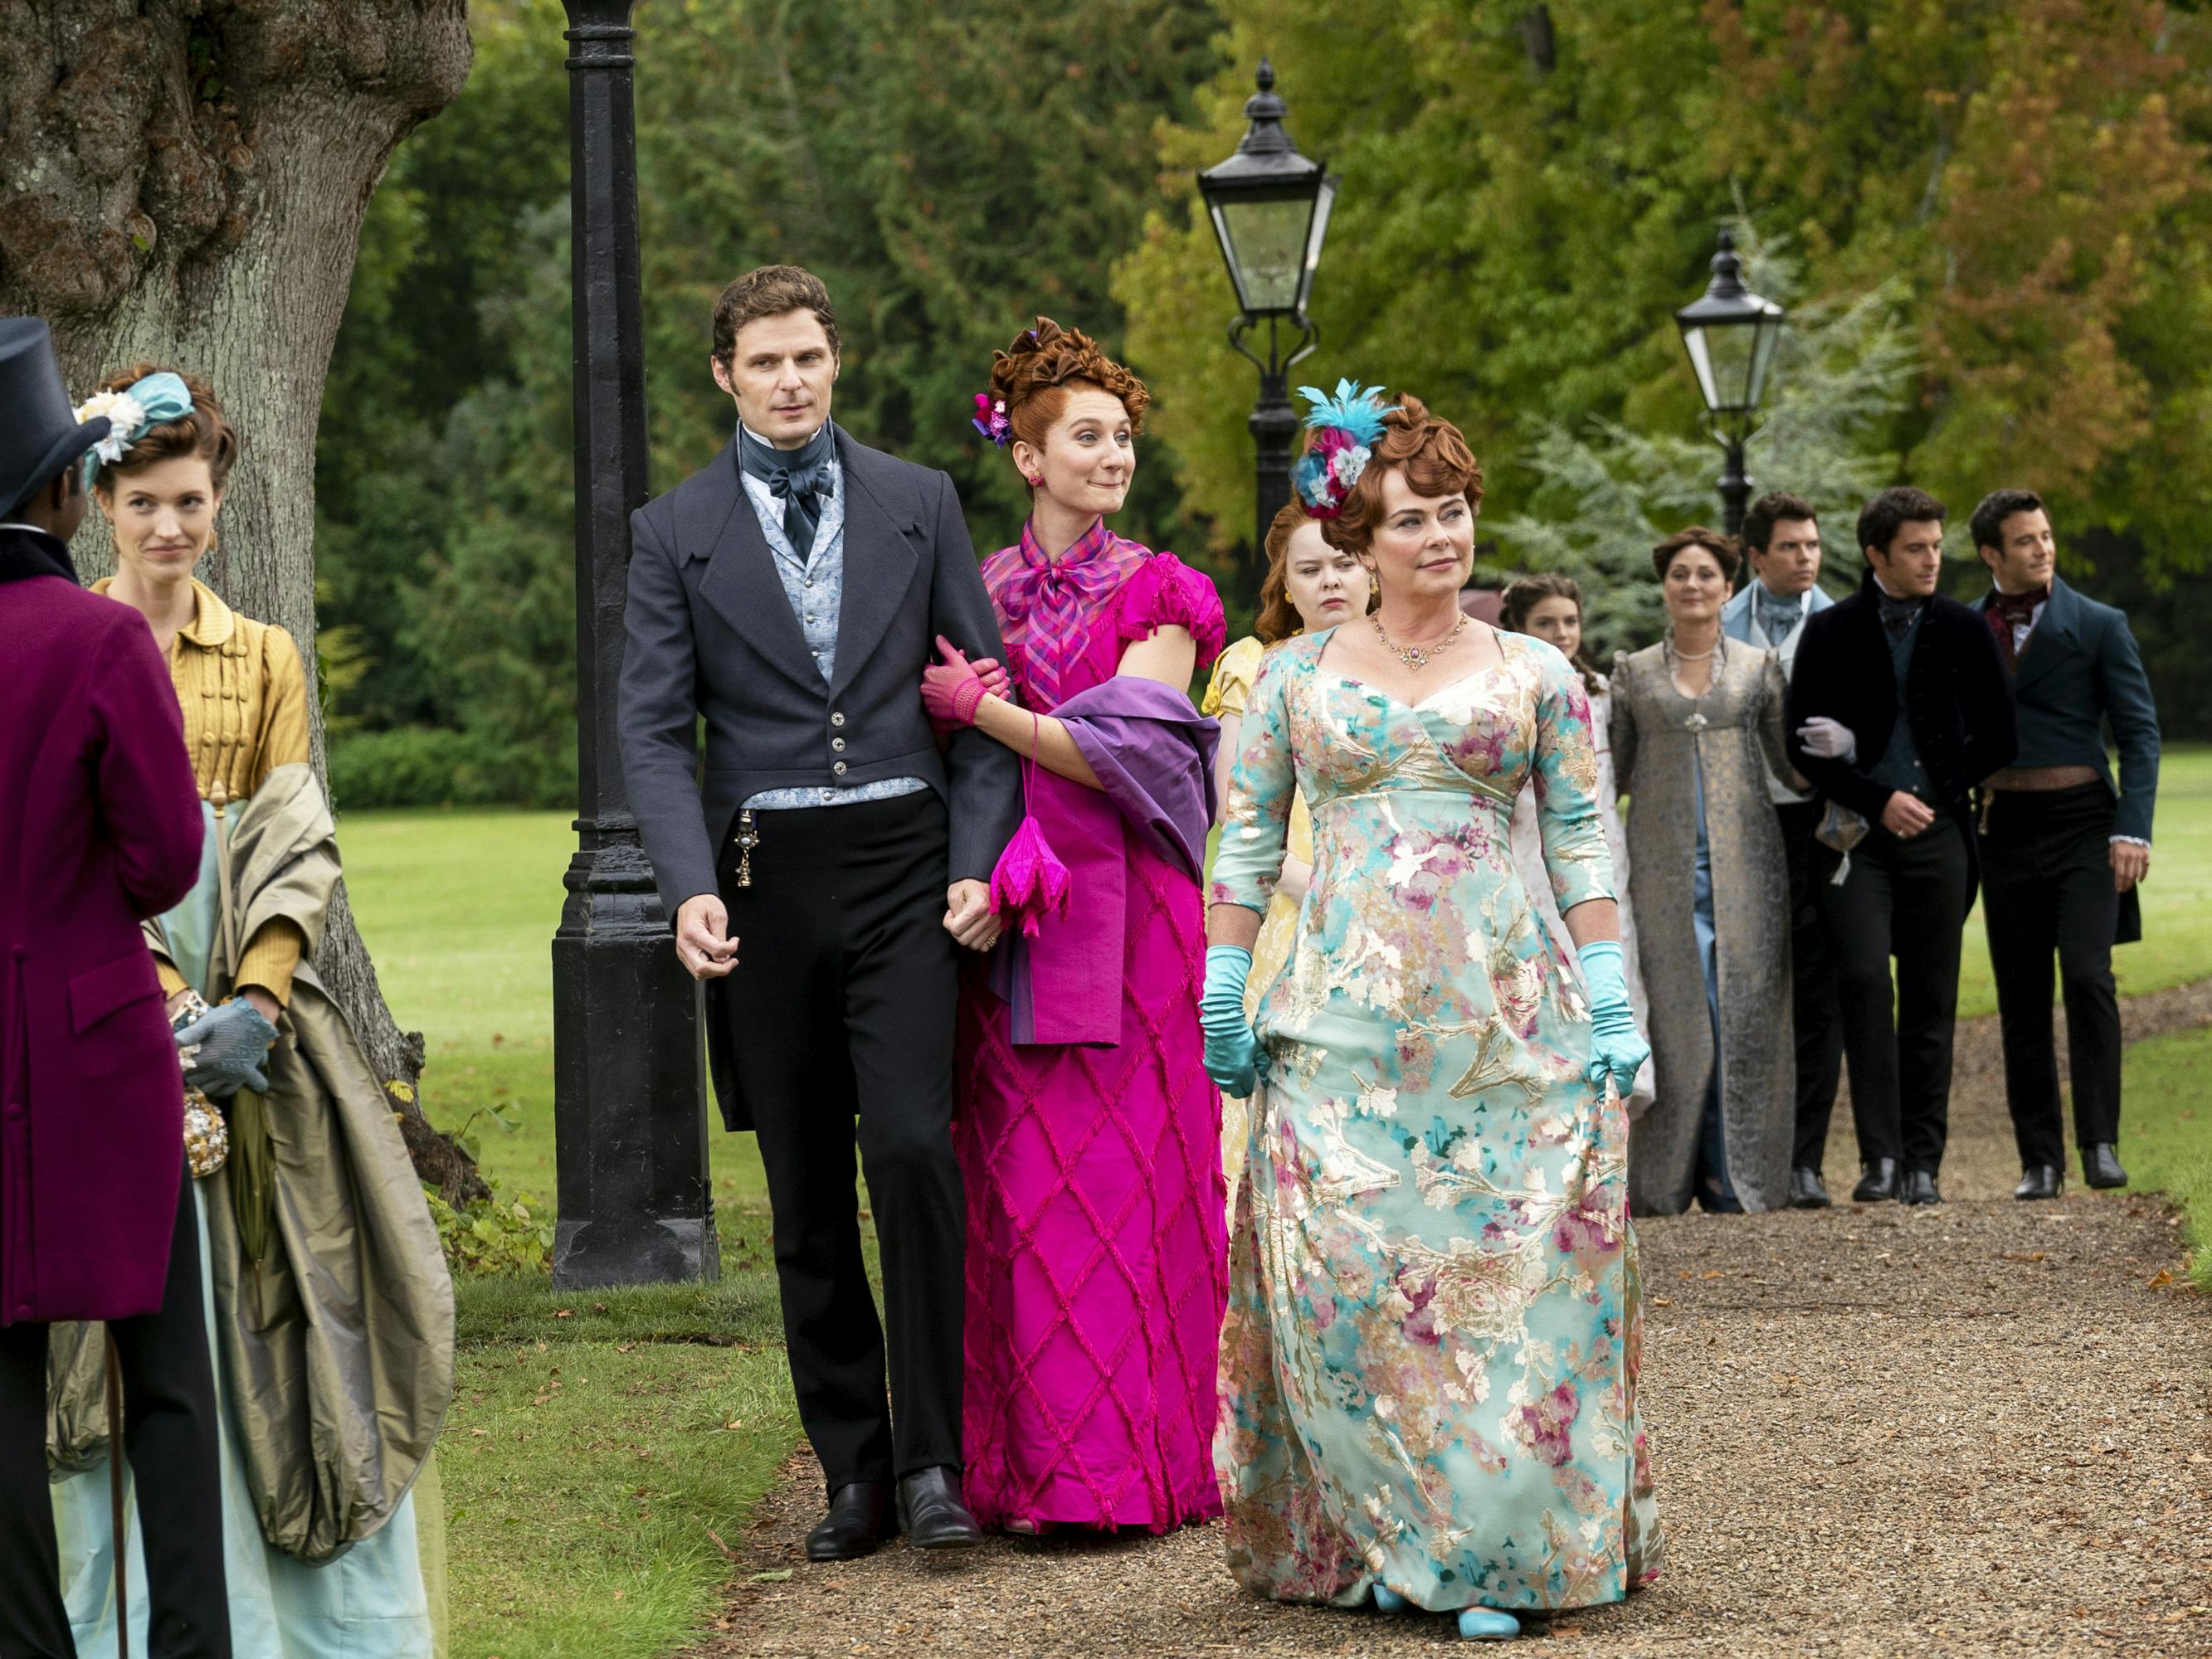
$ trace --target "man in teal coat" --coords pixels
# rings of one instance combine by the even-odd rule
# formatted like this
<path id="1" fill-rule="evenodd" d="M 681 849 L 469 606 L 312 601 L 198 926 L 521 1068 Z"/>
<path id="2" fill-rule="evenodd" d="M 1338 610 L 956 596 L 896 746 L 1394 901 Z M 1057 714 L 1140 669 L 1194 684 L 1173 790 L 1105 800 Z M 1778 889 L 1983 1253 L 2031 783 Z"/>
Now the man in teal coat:
<path id="1" fill-rule="evenodd" d="M 2148 872 L 2160 738 L 2152 693 L 2124 612 L 2082 596 L 2055 575 L 2055 540 L 2042 500 L 2032 491 L 2008 488 L 1988 495 L 1972 515 L 1972 533 L 1995 585 L 1978 604 L 2013 675 L 2021 747 L 2014 762 L 1986 781 L 1981 823 L 1984 912 L 1998 994 L 2008 1094 L 2024 1173 L 2014 1196 L 2027 1200 L 2058 1196 L 2065 1158 L 2052 1012 L 2052 963 L 2056 955 L 2068 1020 L 2069 1067 L 2084 1180 L 2097 1188 L 2124 1186 L 2127 1177 L 2115 1154 L 2120 1109 L 2122 1033 L 2112 963 L 2112 945 L 2141 937 L 2138 885 Z M 2107 757 L 2107 732 L 2121 759 L 2117 785 Z"/>

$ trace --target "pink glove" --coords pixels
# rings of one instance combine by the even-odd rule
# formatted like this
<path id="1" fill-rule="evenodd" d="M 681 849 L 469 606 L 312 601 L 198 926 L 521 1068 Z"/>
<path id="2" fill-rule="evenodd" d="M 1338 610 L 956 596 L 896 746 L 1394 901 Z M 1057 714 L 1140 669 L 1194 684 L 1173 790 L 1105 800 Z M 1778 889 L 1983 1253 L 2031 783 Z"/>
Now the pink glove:
<path id="1" fill-rule="evenodd" d="M 975 710 L 989 690 L 985 679 L 951 641 L 939 635 L 935 641 L 943 662 L 925 667 L 921 690 L 925 709 L 934 725 L 956 729 L 972 725 Z"/>

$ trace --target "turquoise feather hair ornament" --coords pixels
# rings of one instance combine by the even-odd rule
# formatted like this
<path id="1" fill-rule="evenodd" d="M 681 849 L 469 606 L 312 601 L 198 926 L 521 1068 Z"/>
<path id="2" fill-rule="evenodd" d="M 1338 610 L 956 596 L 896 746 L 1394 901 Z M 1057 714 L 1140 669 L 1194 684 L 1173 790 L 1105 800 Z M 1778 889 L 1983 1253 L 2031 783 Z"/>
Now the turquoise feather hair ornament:
<path id="1" fill-rule="evenodd" d="M 1332 396 L 1314 386 L 1301 387 L 1299 394 L 1314 406 L 1304 422 L 1310 434 L 1307 449 L 1292 469 L 1291 481 L 1299 501 L 1310 516 L 1325 519 L 1340 517 L 1347 497 L 1369 463 L 1373 447 L 1384 433 L 1386 417 L 1399 407 L 1383 404 L 1382 387 L 1366 387 L 1349 380 L 1340 380 Z"/>
<path id="2" fill-rule="evenodd" d="M 173 422 L 192 413 L 195 406 L 185 381 L 174 372 L 162 371 L 142 378 L 123 391 L 96 393 L 75 411 L 80 424 L 105 416 L 111 423 L 110 434 L 85 453 L 82 463 L 84 488 L 91 489 L 100 465 L 118 464 L 131 447 L 155 426 Z"/>

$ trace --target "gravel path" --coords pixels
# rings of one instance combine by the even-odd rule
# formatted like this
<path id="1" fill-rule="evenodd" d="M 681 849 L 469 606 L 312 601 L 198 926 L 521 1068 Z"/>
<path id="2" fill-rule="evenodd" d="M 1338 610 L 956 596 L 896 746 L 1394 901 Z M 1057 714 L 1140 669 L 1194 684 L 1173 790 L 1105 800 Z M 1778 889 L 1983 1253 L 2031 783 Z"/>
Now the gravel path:
<path id="1" fill-rule="evenodd" d="M 2002 1102 L 1994 1019 L 1962 1026 L 1942 1207 L 1856 1206 L 1755 1217 L 1656 1218 L 1638 1224 L 1650 1293 L 1644 1408 L 1654 1440 L 1670 1559 L 1660 1583 L 1627 1603 L 1531 1627 L 1545 1653 L 1605 1655 L 2050 1655 L 2212 1656 L 2212 1301 L 2168 1285 L 2179 1258 L 2175 1216 L 2156 1200 L 2069 1188 L 2056 1205 L 2011 1202 L 2017 1164 Z M 810 1659 L 850 1655 L 1027 1659 L 1031 1656 L 1394 1656 L 1447 1650 L 1447 1620 L 1275 1606 L 1243 1596 L 1222 1569 L 1218 1528 L 1163 1537 L 997 1540 L 975 1556 L 947 1561 L 894 1547 L 866 1562 L 825 1567 L 805 1564 L 799 1540 L 819 1513 L 819 1474 L 802 1449 L 743 1540 L 728 1606 L 698 1659 Z M 2130 1039 L 2212 1022 L 2212 983 L 2130 1000 Z M 1839 1192 L 1856 1171 L 1845 1108 L 1839 1105 L 1826 1166 Z"/>

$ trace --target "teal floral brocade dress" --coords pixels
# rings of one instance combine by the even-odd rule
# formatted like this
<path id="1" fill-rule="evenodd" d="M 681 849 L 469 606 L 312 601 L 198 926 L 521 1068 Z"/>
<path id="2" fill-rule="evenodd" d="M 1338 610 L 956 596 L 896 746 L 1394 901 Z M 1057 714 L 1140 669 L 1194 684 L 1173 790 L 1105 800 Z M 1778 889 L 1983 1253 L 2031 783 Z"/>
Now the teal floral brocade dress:
<path id="1" fill-rule="evenodd" d="M 1614 1601 L 1656 1577 L 1662 1549 L 1647 1445 L 1636 1406 L 1642 1327 L 1635 1240 L 1626 1211 L 1625 1111 L 1584 1084 L 1589 1016 L 1566 939 L 1554 938 L 1533 910 L 1509 844 L 1513 800 L 1533 772 L 1544 854 L 1560 910 L 1612 893 L 1589 710 L 1580 678 L 1553 647 L 1525 635 L 1499 635 L 1504 659 L 1409 704 L 1320 666 L 1328 632 L 1270 652 L 1245 714 L 1210 898 L 1265 912 L 1279 869 L 1291 804 L 1302 790 L 1312 813 L 1315 868 L 1289 963 L 1261 999 L 1255 1022 L 1264 1060 L 1235 1218 L 1216 1443 L 1232 1571 L 1249 1589 L 1278 1600 L 1358 1603 L 1379 1581 L 1424 1608 L 1559 1609 Z"/>

